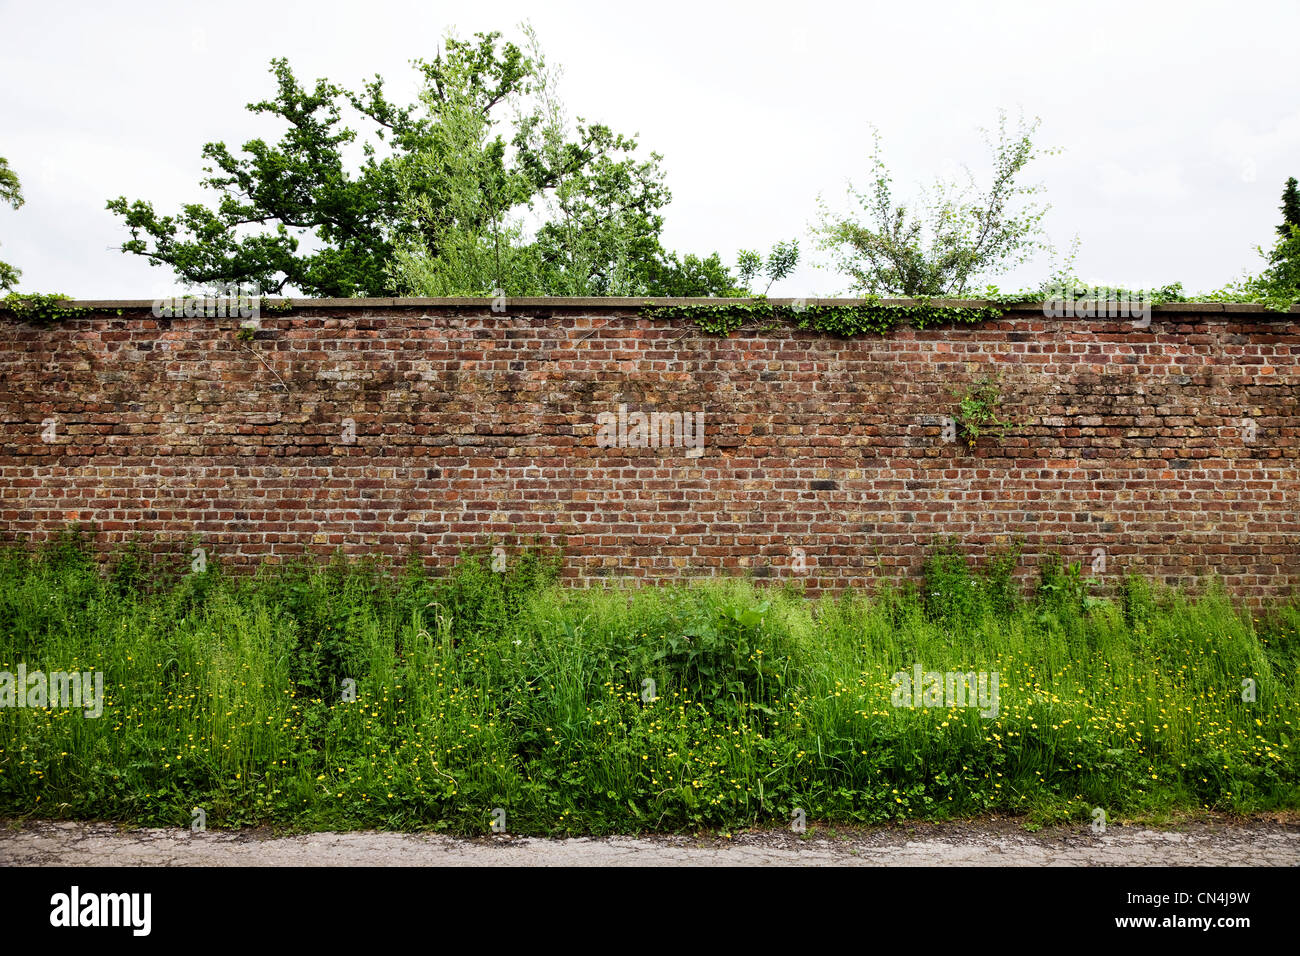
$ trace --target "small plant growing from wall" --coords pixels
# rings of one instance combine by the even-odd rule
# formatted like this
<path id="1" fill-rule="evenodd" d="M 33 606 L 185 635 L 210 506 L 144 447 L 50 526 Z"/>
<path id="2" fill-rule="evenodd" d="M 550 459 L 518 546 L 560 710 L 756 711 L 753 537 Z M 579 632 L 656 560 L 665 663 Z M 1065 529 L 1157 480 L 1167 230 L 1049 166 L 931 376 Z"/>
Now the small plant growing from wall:
<path id="1" fill-rule="evenodd" d="M 997 381 L 989 376 L 976 381 L 964 393 L 955 391 L 954 396 L 959 396 L 958 410 L 954 417 L 959 438 L 966 443 L 969 448 L 973 448 L 981 436 L 996 429 L 1000 437 L 1004 437 L 1005 429 L 1015 424 L 999 418 L 999 410 L 1002 400 Z"/>

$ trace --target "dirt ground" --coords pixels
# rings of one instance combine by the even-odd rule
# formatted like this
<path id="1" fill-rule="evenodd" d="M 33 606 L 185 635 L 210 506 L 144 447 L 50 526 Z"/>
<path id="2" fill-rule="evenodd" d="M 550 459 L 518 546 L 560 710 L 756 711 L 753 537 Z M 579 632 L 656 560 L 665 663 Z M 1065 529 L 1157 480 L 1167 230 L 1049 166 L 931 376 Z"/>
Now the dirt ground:
<path id="1" fill-rule="evenodd" d="M 102 823 L 8 821 L 0 826 L 0 866 L 338 866 L 361 865 L 424 866 L 841 866 L 940 866 L 989 865 L 1024 866 L 1295 866 L 1300 865 L 1300 819 L 1277 817 L 1247 820 L 1208 818 L 1164 827 L 1110 826 L 1104 834 L 1093 834 L 1086 825 L 1029 831 L 1018 821 L 995 818 L 968 822 L 846 829 L 811 827 L 802 836 L 787 830 L 744 831 L 729 836 L 661 836 L 548 839 L 502 835 L 478 838 L 362 831 L 280 835 L 264 830 L 190 832 L 182 829 L 129 829 Z"/>

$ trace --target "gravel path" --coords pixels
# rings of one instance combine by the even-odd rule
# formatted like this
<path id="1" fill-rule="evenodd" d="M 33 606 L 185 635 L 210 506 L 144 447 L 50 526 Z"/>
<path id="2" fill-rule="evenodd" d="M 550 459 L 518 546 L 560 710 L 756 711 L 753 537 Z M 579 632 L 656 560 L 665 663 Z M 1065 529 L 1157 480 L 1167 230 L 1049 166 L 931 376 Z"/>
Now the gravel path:
<path id="1" fill-rule="evenodd" d="M 282 837 L 263 830 L 191 832 L 178 829 L 123 829 L 110 824 L 11 822 L 0 829 L 0 865 L 222 866 L 341 865 L 464 866 L 880 865 L 1141 866 L 1153 865 L 1300 866 L 1300 824 L 1292 820 L 1200 821 L 1165 830 L 1114 825 L 1098 836 L 1084 826 L 1027 831 L 1015 821 L 992 819 L 952 824 L 923 824 L 872 829 L 813 830 L 801 837 L 787 831 L 738 832 L 733 838 L 672 836 L 551 839 L 503 836 L 462 839 L 442 835 L 369 832 L 329 832 Z"/>

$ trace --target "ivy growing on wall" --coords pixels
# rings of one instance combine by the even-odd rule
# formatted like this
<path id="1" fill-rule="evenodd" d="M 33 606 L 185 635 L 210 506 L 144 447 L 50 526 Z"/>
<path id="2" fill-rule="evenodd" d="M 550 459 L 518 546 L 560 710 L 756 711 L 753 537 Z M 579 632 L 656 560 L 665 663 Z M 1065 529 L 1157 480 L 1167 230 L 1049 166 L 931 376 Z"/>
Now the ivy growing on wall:
<path id="1" fill-rule="evenodd" d="M 70 297 L 56 293 L 49 294 L 31 293 L 11 293 L 0 300 L 0 312 L 5 313 L 14 320 L 35 324 L 53 324 L 71 318 L 87 314 L 90 310 L 69 305 Z"/>
<path id="2" fill-rule="evenodd" d="M 1006 313 L 1001 303 L 984 306 L 951 306 L 934 304 L 922 298 L 905 304 L 886 303 L 877 299 L 851 305 L 791 304 L 782 306 L 760 298 L 748 301 L 712 304 L 648 305 L 641 313 L 652 318 L 688 320 L 710 335 L 725 336 L 741 329 L 770 330 L 783 326 L 835 335 L 846 338 L 868 334 L 885 335 L 903 325 L 919 330 L 946 324 L 973 325 L 999 318 Z"/>

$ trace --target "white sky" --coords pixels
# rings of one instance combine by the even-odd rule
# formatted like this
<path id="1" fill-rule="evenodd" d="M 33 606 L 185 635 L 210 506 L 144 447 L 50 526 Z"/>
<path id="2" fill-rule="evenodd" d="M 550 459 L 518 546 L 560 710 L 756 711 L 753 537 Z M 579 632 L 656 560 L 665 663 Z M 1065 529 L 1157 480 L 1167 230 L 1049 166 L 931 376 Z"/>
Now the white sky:
<path id="1" fill-rule="evenodd" d="M 1182 281 L 1190 292 L 1212 288 L 1259 264 L 1253 247 L 1272 242 L 1284 179 L 1300 173 L 1300 2 L 1001 1 L 764 3 L 444 2 L 386 0 L 84 3 L 0 0 L 0 151 L 22 179 L 27 204 L 17 211 L 0 207 L 0 258 L 24 270 L 21 288 L 92 298 L 151 298 L 176 289 L 169 270 L 115 250 L 128 233 L 104 207 L 110 197 L 151 200 L 161 214 L 217 194 L 199 188 L 202 144 L 223 139 L 232 150 L 254 136 L 278 140 L 279 129 L 243 108 L 274 93 L 268 59 L 285 55 L 304 86 L 322 76 L 351 89 L 378 72 L 402 102 L 415 95 L 414 57 L 430 57 L 448 26 L 463 36 L 494 28 L 517 40 L 516 23 L 531 20 L 549 60 L 564 66 L 562 95 L 570 112 L 640 136 L 643 149 L 662 152 L 674 200 L 666 211 L 666 246 L 682 252 L 720 252 L 731 263 L 737 250 L 800 237 L 805 264 L 772 295 L 827 295 L 847 290 L 843 277 L 811 266 L 819 259 L 808 233 L 819 193 L 841 206 L 848 178 L 865 185 L 871 122 L 879 128 L 898 192 L 907 194 L 960 161 L 981 169 L 988 155 L 976 127 L 994 123 L 998 107 L 1043 117 L 1038 142 L 1065 148 L 1029 171 L 1048 188 L 1047 232 L 1062 250 L 1077 233 L 1083 246 L 1076 267 L 1082 278 L 1137 287 Z M 998 281 L 1005 290 L 1035 283 L 1045 277 L 1046 263 Z"/>

